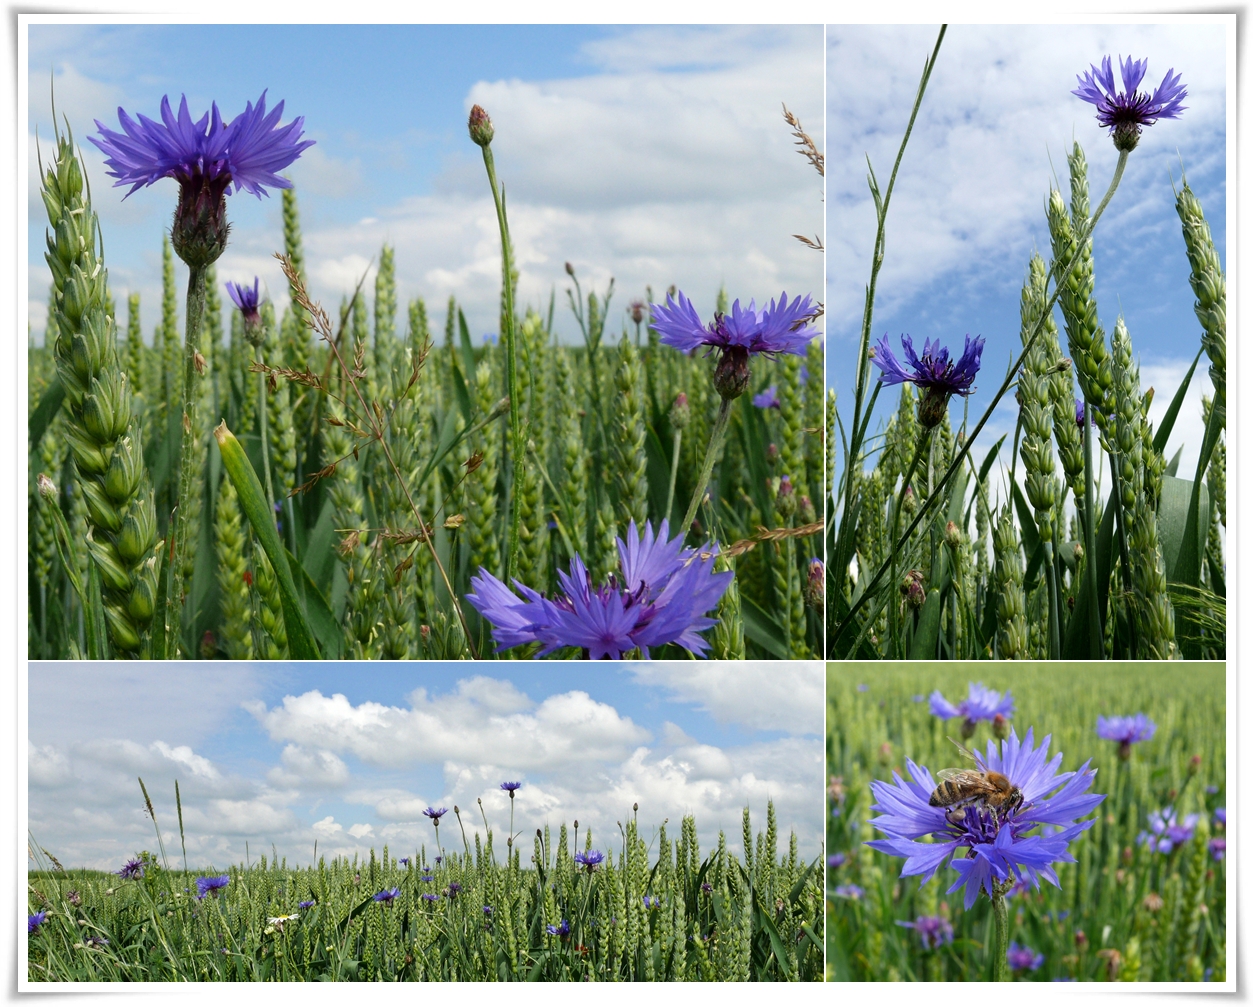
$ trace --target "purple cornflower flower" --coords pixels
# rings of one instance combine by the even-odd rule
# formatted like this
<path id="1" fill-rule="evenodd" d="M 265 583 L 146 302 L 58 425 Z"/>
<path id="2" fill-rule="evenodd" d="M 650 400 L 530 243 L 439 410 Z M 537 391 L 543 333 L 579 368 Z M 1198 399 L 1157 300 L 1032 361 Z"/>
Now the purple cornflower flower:
<path id="1" fill-rule="evenodd" d="M 419 876 L 419 880 L 425 883 L 429 883 L 434 881 L 434 875 L 428 872 Z"/>
<path id="2" fill-rule="evenodd" d="M 1116 89 L 1110 56 L 1105 55 L 1099 68 L 1095 65 L 1077 77 L 1080 86 L 1071 93 L 1096 106 L 1098 123 L 1108 129 L 1119 152 L 1129 152 L 1137 146 L 1143 126 L 1152 125 L 1160 119 L 1175 119 L 1186 107 L 1179 104 L 1187 95 L 1186 88 L 1180 84 L 1180 75 L 1169 69 L 1158 87 L 1151 95 L 1138 90 L 1147 69 L 1147 60 L 1119 59 L 1123 89 L 1120 93 Z"/>
<path id="3" fill-rule="evenodd" d="M 1081 428 L 1084 426 L 1086 414 L 1083 400 L 1075 398 L 1075 415 L 1076 425 Z"/>
<path id="4" fill-rule="evenodd" d="M 229 875 L 216 876 L 200 877 L 196 879 L 196 885 L 199 899 L 203 899 L 208 894 L 219 891 L 227 886 L 231 880 Z"/>
<path id="5" fill-rule="evenodd" d="M 440 896 L 438 894 L 430 893 L 424 893 L 420 896 L 421 899 L 430 903 L 433 903 L 439 900 Z"/>
<path id="6" fill-rule="evenodd" d="M 1133 716 L 1117 716 L 1108 718 L 1098 715 L 1096 732 L 1101 739 L 1119 742 L 1118 757 L 1125 762 L 1130 756 L 1132 744 L 1151 740 L 1156 730 L 1156 724 L 1143 713 L 1138 713 Z"/>
<path id="7" fill-rule="evenodd" d="M 665 304 L 651 304 L 652 328 L 658 332 L 661 342 L 689 354 L 702 345 L 722 351 L 714 376 L 714 384 L 723 399 L 735 399 L 747 389 L 749 381 L 749 359 L 754 355 L 774 356 L 781 353 L 804 354 L 808 343 L 821 332 L 811 326 L 815 309 L 810 296 L 798 297 L 789 303 L 786 292 L 759 312 L 753 301 L 744 309 L 737 298 L 729 314 L 716 314 L 713 321 L 705 326 L 688 298 L 679 291 L 677 304 L 669 293 Z"/>
<path id="8" fill-rule="evenodd" d="M 434 862 L 437 866 L 438 865 L 442 863 L 442 856 L 437 856 L 434 858 Z"/>
<path id="9" fill-rule="evenodd" d="M 406 866 L 410 863 L 410 858 L 406 857 L 401 857 L 398 861 L 399 865 Z"/>
<path id="10" fill-rule="evenodd" d="M 568 936 L 570 932 L 570 928 L 568 920 L 562 919 L 560 925 L 547 925 L 545 929 L 551 935 L 563 937 Z"/>
<path id="11" fill-rule="evenodd" d="M 1149 831 L 1141 832 L 1137 839 L 1137 843 L 1150 845 L 1158 852 L 1167 854 L 1192 839 L 1199 817 L 1196 813 L 1188 814 L 1181 823 L 1178 819 L 1177 813 L 1171 806 L 1159 811 L 1150 812 L 1148 816 Z"/>
<path id="12" fill-rule="evenodd" d="M 298 909 L 303 910 L 308 909 L 312 907 L 316 904 L 316 900 L 305 900 L 298 903 Z"/>
<path id="13" fill-rule="evenodd" d="M 828 855 L 826 862 L 828 868 L 832 869 L 836 869 L 842 866 L 847 860 L 846 855 L 840 851 L 832 854 Z"/>
<path id="14" fill-rule="evenodd" d="M 752 403 L 755 407 L 763 409 L 771 408 L 780 409 L 781 405 L 777 395 L 777 385 L 771 385 L 762 392 L 756 395 L 752 399 Z"/>
<path id="15" fill-rule="evenodd" d="M 1217 863 L 1225 859 L 1226 844 L 1226 839 L 1222 837 L 1217 837 L 1209 840 L 1208 847 L 1211 856 Z"/>
<path id="16" fill-rule="evenodd" d="M 1013 730 L 1003 743 L 988 742 L 986 754 L 974 753 L 978 770 L 998 772 L 1008 778 L 1021 794 L 1021 803 L 993 809 L 980 800 L 961 807 L 937 807 L 929 801 L 938 784 L 929 771 L 906 759 L 912 782 L 893 772 L 894 783 L 870 782 L 876 802 L 870 809 L 881 814 L 870 823 L 888 837 L 866 844 L 889 855 L 907 858 L 901 876 L 923 875 L 923 883 L 933 878 L 947 858 L 959 876 L 947 893 L 963 888 L 966 909 L 973 905 L 980 890 L 1004 892 L 1017 876 L 1038 890 L 1041 877 L 1059 887 L 1053 863 L 1075 861 L 1068 848 L 1070 841 L 1092 826 L 1093 822 L 1076 820 L 1094 810 L 1106 796 L 1088 793 L 1096 775 L 1087 761 L 1076 771 L 1060 773 L 1061 752 L 1048 759 L 1049 735 L 1037 749 L 1032 727 L 1021 742 Z M 924 835 L 934 836 L 931 844 L 915 842 Z"/>
<path id="17" fill-rule="evenodd" d="M 474 591 L 466 598 L 493 627 L 493 637 L 499 650 L 540 641 L 540 657 L 567 646 L 581 648 L 588 659 L 620 659 L 623 653 L 637 647 L 647 659 L 650 648 L 673 642 L 701 657 L 709 645 L 698 633 L 717 622 L 703 614 L 715 608 L 734 575 L 713 572 L 717 546 L 707 542 L 700 550 L 683 548 L 683 535 L 668 539 L 668 522 L 663 520 L 655 536 L 650 523 L 641 539 L 633 520 L 629 525 L 625 541 L 617 539 L 621 571 L 601 587 L 593 587 L 582 559 L 576 555 L 571 561 L 569 573 L 557 572 L 564 593 L 551 601 L 515 579 L 514 585 L 524 597 L 520 598 L 484 568 L 470 581 Z"/>
<path id="18" fill-rule="evenodd" d="M 836 897 L 848 899 L 856 901 L 861 899 L 865 893 L 864 889 L 857 885 L 853 884 L 848 884 L 836 887 L 833 893 Z"/>
<path id="19" fill-rule="evenodd" d="M 1225 807 L 1215 809 L 1214 814 L 1214 820 L 1225 827 L 1227 816 Z"/>
<path id="20" fill-rule="evenodd" d="M 244 325 L 245 338 L 255 345 L 259 343 L 261 336 L 261 329 L 259 277 L 254 277 L 254 284 L 252 288 L 226 280 L 225 286 L 229 296 L 241 313 Z"/>
<path id="21" fill-rule="evenodd" d="M 1043 954 L 1036 952 L 1028 946 L 1021 946 L 1011 940 L 1007 955 L 1008 964 L 1013 971 L 1036 971 L 1044 964 L 1045 958 Z"/>
<path id="22" fill-rule="evenodd" d="M 421 812 L 425 816 L 433 820 L 434 824 L 438 825 L 439 819 L 447 813 L 447 808 L 441 808 L 437 809 L 429 806 Z"/>
<path id="23" fill-rule="evenodd" d="M 500 789 L 507 792 L 512 800 L 516 791 L 521 788 L 522 784 L 521 782 L 507 782 L 500 783 Z"/>
<path id="24" fill-rule="evenodd" d="M 116 179 L 115 185 L 131 185 L 128 195 L 165 177 L 177 179 L 181 191 L 172 231 L 173 248 L 183 261 L 201 268 L 214 262 L 225 248 L 228 228 L 225 212 L 225 196 L 233 182 L 236 194 L 243 188 L 260 198 L 267 194 L 265 187 L 290 188 L 292 183 L 276 174 L 315 142 L 301 139 L 304 118 L 298 117 L 284 127 L 277 127 L 285 104 L 281 101 L 267 116 L 264 91 L 255 107 L 248 101 L 245 111 L 228 124 L 223 121 L 215 102 L 200 120 L 193 122 L 184 95 L 176 117 L 166 95 L 161 102 L 161 123 L 140 115 L 137 123 L 120 107 L 117 114 L 124 133 L 113 132 L 97 120 L 100 137 L 88 137 L 105 155 L 109 174 Z"/>
<path id="25" fill-rule="evenodd" d="M 494 911 L 493 907 L 490 905 L 484 905 L 482 908 L 484 915 L 490 918 L 493 915 Z"/>
<path id="26" fill-rule="evenodd" d="M 144 877 L 144 865 L 142 859 L 138 858 L 133 858 L 125 863 L 122 868 L 115 873 L 124 880 L 141 879 Z"/>
<path id="27" fill-rule="evenodd" d="M 576 853 L 573 858 L 574 862 L 586 868 L 589 874 L 605 860 L 605 854 L 598 850 L 590 850 L 585 852 Z"/>
<path id="28" fill-rule="evenodd" d="M 930 708 L 933 715 L 942 719 L 963 718 L 962 733 L 963 738 L 972 737 L 978 721 L 993 721 L 998 714 L 1006 718 L 1013 717 L 1014 705 L 1011 693 L 1007 691 L 1004 695 L 987 688 L 981 683 L 969 683 L 968 696 L 956 705 L 948 701 L 937 688 L 930 696 Z"/>
<path id="29" fill-rule="evenodd" d="M 955 935 L 950 921 L 942 917 L 936 916 L 919 916 L 913 921 L 896 921 L 897 925 L 915 930 L 925 950 L 932 950 L 946 944 L 952 943 Z"/>
<path id="30" fill-rule="evenodd" d="M 95 948 L 100 948 L 109 946 L 110 942 L 107 938 L 93 934 L 84 938 L 84 943 L 89 946 Z"/>
<path id="31" fill-rule="evenodd" d="M 450 899 L 454 899 L 463 887 L 458 882 L 450 882 L 444 894 Z"/>
<path id="32" fill-rule="evenodd" d="M 643 896 L 643 904 L 646 909 L 653 910 L 660 908 L 661 904 L 660 898 L 655 896 Z"/>
<path id="33" fill-rule="evenodd" d="M 35 933 L 44 922 L 48 914 L 47 911 L 41 911 L 36 913 L 28 915 L 28 935 Z"/>
<path id="34" fill-rule="evenodd" d="M 398 887 L 394 887 L 389 889 L 385 889 L 377 893 L 373 896 L 373 901 L 390 905 L 394 899 L 400 896 L 400 891 Z"/>
<path id="35" fill-rule="evenodd" d="M 908 367 L 903 366 L 894 356 L 885 333 L 872 354 L 872 360 L 882 373 L 880 380 L 885 386 L 911 382 L 924 391 L 918 407 L 918 419 L 927 429 L 936 426 L 943 418 L 950 395 L 969 396 L 974 390 L 973 382 L 979 370 L 984 338 L 966 336 L 963 355 L 956 361 L 950 359 L 949 350 L 937 341 L 926 340 L 921 358 L 916 353 L 910 336 L 902 335 L 901 343 Z"/>

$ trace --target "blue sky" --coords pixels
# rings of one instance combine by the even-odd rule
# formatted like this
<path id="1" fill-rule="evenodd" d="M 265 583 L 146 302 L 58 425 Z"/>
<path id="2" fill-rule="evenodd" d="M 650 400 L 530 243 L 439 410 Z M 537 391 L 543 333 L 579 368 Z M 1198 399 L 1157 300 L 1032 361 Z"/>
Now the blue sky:
<path id="1" fill-rule="evenodd" d="M 982 372 L 969 402 L 972 427 L 990 400 L 1020 344 L 1019 296 L 1031 251 L 1048 256 L 1049 240 L 1044 205 L 1055 174 L 1068 197 L 1066 154 L 1076 139 L 1086 151 L 1094 207 L 1108 184 L 1118 155 L 1088 105 L 1072 95 L 1076 74 L 1106 54 L 1149 58 L 1146 83 L 1155 88 L 1169 66 L 1180 72 L 1190 94 L 1182 117 L 1147 128 L 1095 236 L 1096 299 L 1107 333 L 1122 311 L 1140 364 L 1142 387 L 1157 389 L 1151 419 L 1159 419 L 1200 344 L 1186 259 L 1171 183 L 1179 181 L 1181 161 L 1226 260 L 1226 61 L 1222 25 L 950 26 L 900 170 L 889 213 L 885 262 L 879 281 L 871 341 L 887 333 L 897 349 L 902 332 L 910 334 L 919 350 L 926 338 L 937 338 L 960 351 L 966 333 L 985 337 Z M 827 382 L 838 391 L 842 419 L 851 420 L 854 370 L 875 224 L 866 178 L 866 154 L 885 188 L 926 58 L 934 45 L 938 26 L 833 26 L 828 33 L 828 133 L 844 139 L 828 155 Z M 1199 398 L 1209 379 L 1193 380 L 1191 400 L 1182 412 L 1167 454 L 1184 445 L 1182 476 L 1195 456 L 1202 430 Z M 1005 397 L 973 450 L 977 458 L 1015 423 L 1012 396 Z M 895 408 L 898 394 L 884 390 L 880 407 Z M 962 402 L 954 400 L 954 426 L 961 422 Z"/>
<path id="2" fill-rule="evenodd" d="M 157 664 L 34 663 L 29 674 L 29 826 L 36 840 L 66 864 L 107 868 L 155 842 L 135 777 L 143 777 L 168 840 L 177 823 L 173 786 L 179 780 L 190 860 L 220 866 L 273 845 L 293 862 L 308 863 L 316 840 L 320 854 L 351 853 L 388 843 L 394 852 L 434 840 L 423 807 L 460 805 L 468 832 L 479 827 L 478 797 L 498 835 L 507 827 L 508 801 L 497 785 L 504 780 L 523 780 L 515 806 L 517 828 L 578 821 L 597 835 L 616 835 L 616 823 L 639 801 L 641 822 L 655 824 L 694 813 L 703 841 L 714 842 L 721 828 L 735 846 L 744 805 L 764 823 L 767 798 L 774 800 L 783 835 L 794 828 L 807 857 L 817 856 L 821 840 L 823 667 L 815 663 L 517 663 L 489 674 L 462 664 L 322 663 L 314 664 L 221 664 L 193 669 Z"/>
<path id="3" fill-rule="evenodd" d="M 463 303 L 475 335 L 497 331 L 499 239 L 481 158 L 466 134 L 465 118 L 473 101 L 485 105 L 496 123 L 495 158 L 509 204 L 523 302 L 545 306 L 554 287 L 563 306 L 567 259 L 600 291 L 617 278 L 611 321 L 617 326 L 630 299 L 677 284 L 708 311 L 722 282 L 734 296 L 767 298 L 783 289 L 815 293 L 822 284 L 821 258 L 790 237 L 822 228 L 821 180 L 794 152 L 780 108 L 783 101 L 822 139 L 822 26 L 778 27 L 109 25 L 33 25 L 29 37 L 29 134 L 50 138 L 49 72 L 55 76 L 58 112 L 67 116 L 84 151 L 115 296 L 138 289 L 146 339 L 158 320 L 161 235 L 173 210 L 177 184 L 165 179 L 125 200 L 104 173 L 101 155 L 85 141 L 96 119 L 117 130 L 116 107 L 156 117 L 162 95 L 186 96 L 195 116 L 215 100 L 228 119 L 269 88 L 268 101 L 286 100 L 284 121 L 303 114 L 307 137 L 318 142 L 286 172 L 297 186 L 312 294 L 333 308 L 388 241 L 395 246 L 400 304 L 423 295 L 439 324 L 450 293 Z M 282 246 L 280 199 L 259 200 L 244 193 L 227 200 L 233 239 L 217 268 L 221 280 L 259 275 L 281 310 L 287 292 L 271 253 Z M 28 240 L 30 318 L 33 336 L 42 334 L 48 282 L 42 256 L 44 225 L 32 142 Z M 558 330 L 570 339 L 578 332 L 567 311 L 557 311 Z"/>

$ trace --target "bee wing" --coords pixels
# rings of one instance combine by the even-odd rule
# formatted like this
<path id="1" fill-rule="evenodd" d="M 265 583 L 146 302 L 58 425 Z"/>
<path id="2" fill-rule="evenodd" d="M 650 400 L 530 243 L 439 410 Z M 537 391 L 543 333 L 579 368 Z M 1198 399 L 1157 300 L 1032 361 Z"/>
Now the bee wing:
<path id="1" fill-rule="evenodd" d="M 948 736 L 948 739 L 966 759 L 977 764 L 978 760 L 977 757 L 966 746 Z"/>
<path id="2" fill-rule="evenodd" d="M 935 774 L 939 780 L 954 783 L 961 787 L 982 792 L 990 791 L 992 789 L 984 775 L 974 770 L 964 769 L 942 769 Z"/>

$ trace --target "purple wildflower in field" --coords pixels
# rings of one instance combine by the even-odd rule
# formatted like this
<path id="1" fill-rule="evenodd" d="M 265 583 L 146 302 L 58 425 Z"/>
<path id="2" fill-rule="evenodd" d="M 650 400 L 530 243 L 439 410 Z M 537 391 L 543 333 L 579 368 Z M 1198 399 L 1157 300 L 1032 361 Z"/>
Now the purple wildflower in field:
<path id="1" fill-rule="evenodd" d="M 121 869 L 115 872 L 119 876 L 125 880 L 140 879 L 144 877 L 144 865 L 142 859 L 138 858 L 133 858 L 125 863 Z"/>
<path id="2" fill-rule="evenodd" d="M 254 283 L 251 288 L 231 281 L 226 281 L 225 286 L 229 296 L 241 313 L 246 333 L 254 332 L 261 327 L 259 277 L 254 277 Z"/>
<path id="3" fill-rule="evenodd" d="M 110 940 L 100 935 L 91 934 L 84 938 L 84 944 L 94 948 L 101 948 L 109 946 Z"/>
<path id="4" fill-rule="evenodd" d="M 1101 739 L 1119 742 L 1118 755 L 1121 760 L 1125 761 L 1130 757 L 1131 745 L 1153 739 L 1156 729 L 1156 724 L 1143 713 L 1138 713 L 1133 716 L 1117 716 L 1108 718 L 1098 715 L 1096 732 Z"/>
<path id="5" fill-rule="evenodd" d="M 590 850 L 585 852 L 576 853 L 573 858 L 574 862 L 585 868 L 589 874 L 605 860 L 605 854 L 598 850 Z"/>
<path id="6" fill-rule="evenodd" d="M 930 696 L 930 707 L 933 715 L 942 719 L 963 718 L 962 734 L 965 739 L 972 736 L 978 721 L 993 721 L 998 714 L 1006 718 L 1013 716 L 1014 704 L 1011 693 L 1007 691 L 1004 695 L 987 688 L 981 683 L 969 683 L 968 696 L 956 705 L 948 701 L 937 688 Z"/>
<path id="7" fill-rule="evenodd" d="M 231 880 L 229 875 L 224 875 L 220 876 L 210 876 L 197 878 L 195 883 L 197 888 L 199 900 L 205 898 L 208 894 L 219 891 L 227 886 Z"/>
<path id="8" fill-rule="evenodd" d="M 846 884 L 835 888 L 833 892 L 836 897 L 848 899 L 855 901 L 859 900 L 865 896 L 865 890 L 856 884 Z"/>
<path id="9" fill-rule="evenodd" d="M 568 936 L 570 932 L 570 928 L 568 920 L 562 919 L 559 925 L 555 925 L 551 924 L 546 926 L 546 932 L 551 935 L 563 937 Z"/>
<path id="10" fill-rule="evenodd" d="M 493 907 L 490 905 L 484 905 L 482 908 L 484 915 L 490 918 L 493 915 L 494 911 Z"/>
<path id="11" fill-rule="evenodd" d="M 441 817 L 447 813 L 447 808 L 441 808 L 437 809 L 429 806 L 421 812 L 425 816 L 431 819 L 437 825 Z"/>
<path id="12" fill-rule="evenodd" d="M 419 875 L 419 881 L 426 883 L 430 883 L 434 881 L 434 876 L 429 872 Z"/>
<path id="13" fill-rule="evenodd" d="M 915 352 L 911 337 L 905 334 L 900 338 L 907 365 L 902 365 L 893 353 L 885 333 L 872 354 L 873 363 L 881 370 L 880 380 L 885 386 L 911 382 L 924 392 L 917 408 L 919 420 L 927 429 L 936 426 L 943 418 L 949 398 L 954 394 L 967 396 L 975 390 L 973 382 L 980 368 L 984 338 L 966 336 L 963 354 L 959 360 L 951 360 L 948 348 L 926 339 L 921 359 Z"/>
<path id="14" fill-rule="evenodd" d="M 1225 859 L 1225 855 L 1227 843 L 1225 838 L 1221 837 L 1209 839 L 1208 848 L 1213 861 L 1220 862 Z"/>
<path id="15" fill-rule="evenodd" d="M 840 851 L 832 854 L 828 855 L 826 863 L 828 868 L 832 869 L 836 869 L 842 866 L 847 860 L 846 855 Z"/>
<path id="16" fill-rule="evenodd" d="M 1187 108 L 1179 103 L 1187 96 L 1187 90 L 1180 82 L 1180 75 L 1169 69 L 1158 88 L 1150 94 L 1138 91 L 1147 69 L 1147 60 L 1119 59 L 1123 90 L 1117 91 L 1110 57 L 1106 54 L 1099 68 L 1095 65 L 1077 77 L 1080 86 L 1071 93 L 1096 106 L 1098 123 L 1108 129 L 1119 152 L 1128 152 L 1134 149 L 1140 138 L 1142 127 L 1156 123 L 1160 119 L 1174 119 Z"/>
<path id="17" fill-rule="evenodd" d="M 1007 954 L 1007 958 L 1010 968 L 1015 971 L 1036 971 L 1044 964 L 1045 958 L 1043 954 L 1036 952 L 1028 946 L 1020 946 L 1015 942 L 1011 941 Z"/>
<path id="18" fill-rule="evenodd" d="M 1220 824 L 1225 827 L 1227 819 L 1227 815 L 1225 807 L 1215 809 L 1214 813 L 1214 818 L 1215 822 Z"/>
<path id="19" fill-rule="evenodd" d="M 782 353 L 803 355 L 809 342 L 821 333 L 811 325 L 816 310 L 810 296 L 797 297 L 789 303 L 786 292 L 758 312 L 752 300 L 746 309 L 736 299 L 729 314 L 718 313 L 710 323 L 704 324 L 689 299 L 679 291 L 677 303 L 669 293 L 665 304 L 651 304 L 652 326 L 663 343 L 689 354 L 703 345 L 720 351 L 721 355 L 715 371 L 714 384 L 723 400 L 730 400 L 739 396 L 749 387 L 749 357 L 756 355 L 773 356 Z"/>
<path id="20" fill-rule="evenodd" d="M 434 864 L 438 865 L 442 863 L 442 856 L 436 856 L 434 859 Z M 436 823 L 437 825 L 437 820 Z"/>
<path id="21" fill-rule="evenodd" d="M 660 898 L 655 896 L 643 896 L 643 904 L 646 909 L 653 910 L 660 908 L 661 904 Z"/>
<path id="22" fill-rule="evenodd" d="M 305 900 L 298 903 L 298 909 L 302 910 L 306 910 L 316 905 L 316 900 Z"/>
<path id="23" fill-rule="evenodd" d="M 462 886 L 456 882 L 450 882 L 444 893 L 449 899 L 455 899 L 462 889 Z"/>
<path id="24" fill-rule="evenodd" d="M 507 781 L 500 784 L 500 789 L 507 792 L 512 800 L 516 791 L 521 788 L 522 784 L 521 782 L 511 782 Z"/>
<path id="25" fill-rule="evenodd" d="M 410 858 L 406 857 L 400 857 L 398 863 L 402 866 L 408 866 L 410 862 Z"/>
<path id="26" fill-rule="evenodd" d="M 1142 845 L 1149 845 L 1158 852 L 1167 854 L 1192 839 L 1199 817 L 1197 813 L 1188 814 L 1181 823 L 1174 808 L 1168 807 L 1160 811 L 1150 812 L 1148 816 L 1149 831 L 1141 832 L 1136 841 Z"/>
<path id="27" fill-rule="evenodd" d="M 43 924 L 48 914 L 47 911 L 42 911 L 28 915 L 28 935 L 33 934 L 38 930 L 39 926 Z"/>
<path id="28" fill-rule="evenodd" d="M 762 409 L 772 408 L 777 409 L 781 409 L 781 404 L 778 398 L 776 385 L 771 385 L 762 392 L 756 395 L 752 399 L 752 404 L 756 407 Z"/>
<path id="29" fill-rule="evenodd" d="M 373 896 L 373 901 L 390 905 L 392 901 L 400 896 L 400 891 L 398 887 L 394 887 L 389 889 L 385 889 L 377 893 Z"/>
<path id="30" fill-rule="evenodd" d="M 243 188 L 259 198 L 268 194 L 265 187 L 290 188 L 292 183 L 276 174 L 315 142 L 301 139 L 304 118 L 298 117 L 284 127 L 278 126 L 285 103 L 281 101 L 267 116 L 264 90 L 255 108 L 249 101 L 244 111 L 227 125 L 215 105 L 196 122 L 191 118 L 184 95 L 176 116 L 166 95 L 161 102 L 161 123 L 139 114 L 138 123 L 119 107 L 118 116 L 123 133 L 112 131 L 96 120 L 99 137 L 88 137 L 106 156 L 105 164 L 116 185 L 131 185 L 128 195 L 165 177 L 177 179 L 181 191 L 172 229 L 172 243 L 177 254 L 190 265 L 204 267 L 216 260 L 225 248 L 228 228 L 225 216 L 225 197 L 233 182 L 236 194 Z"/>
<path id="31" fill-rule="evenodd" d="M 624 539 L 617 539 L 620 569 L 604 586 L 593 587 L 582 559 L 576 555 L 571 561 L 569 573 L 557 572 L 564 594 L 550 600 L 515 580 L 514 584 L 524 597 L 520 598 L 484 568 L 470 581 L 474 591 L 466 598 L 493 627 L 493 637 L 499 650 L 535 642 L 541 643 L 540 657 L 567 646 L 581 649 L 587 659 L 620 659 L 623 653 L 638 647 L 646 659 L 651 648 L 672 642 L 702 657 L 709 646 L 698 634 L 718 621 L 703 614 L 715 608 L 734 575 L 713 572 L 717 546 L 708 542 L 699 549 L 683 548 L 683 535 L 668 539 L 668 521 L 662 521 L 655 535 L 650 523 L 641 538 L 633 520 Z"/>
<path id="32" fill-rule="evenodd" d="M 913 921 L 896 921 L 897 925 L 915 930 L 925 950 L 933 950 L 945 944 L 951 944 L 954 938 L 954 931 L 950 921 L 940 916 L 919 916 Z"/>
<path id="33" fill-rule="evenodd" d="M 1083 400 L 1075 398 L 1075 420 L 1078 427 L 1082 428 L 1085 423 L 1086 414 Z"/>
<path id="34" fill-rule="evenodd" d="M 440 896 L 434 893 L 424 893 L 420 896 L 421 899 L 430 903 L 433 903 L 439 900 Z"/>
<path id="35" fill-rule="evenodd" d="M 1022 801 L 1017 806 L 993 808 L 976 801 L 961 808 L 932 806 L 930 798 L 938 783 L 930 771 L 906 759 L 910 782 L 894 771 L 892 784 L 875 780 L 870 785 L 876 803 L 870 809 L 881 814 L 870 823 L 887 837 L 866 844 L 888 855 L 907 858 L 900 876 L 923 875 L 923 883 L 933 878 L 947 858 L 959 876 L 947 893 L 964 888 L 965 907 L 970 909 L 982 889 L 990 896 L 1017 880 L 1029 882 L 1038 891 L 1041 878 L 1060 888 L 1053 864 L 1075 861 L 1068 844 L 1094 823 L 1077 819 L 1092 812 L 1106 797 L 1089 793 L 1096 774 L 1087 761 L 1076 771 L 1060 773 L 1061 752 L 1049 758 L 1050 735 L 1036 748 L 1032 727 L 1021 741 L 1013 730 L 1005 742 L 988 741 L 986 754 L 975 752 L 977 770 L 999 772 L 1020 790 Z M 928 834 L 934 838 L 932 844 L 915 841 Z M 1032 834 L 1050 827 L 1054 829 L 1049 835 Z"/>

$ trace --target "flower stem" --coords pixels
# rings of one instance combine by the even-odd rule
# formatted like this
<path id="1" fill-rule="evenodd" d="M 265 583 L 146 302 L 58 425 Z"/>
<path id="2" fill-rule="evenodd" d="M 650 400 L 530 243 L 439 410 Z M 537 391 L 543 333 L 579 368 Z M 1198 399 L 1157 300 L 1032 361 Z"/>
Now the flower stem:
<path id="1" fill-rule="evenodd" d="M 892 541 L 896 542 L 899 531 L 899 520 L 905 494 L 919 462 L 931 439 L 932 428 L 925 428 L 919 440 L 912 460 L 904 476 L 895 504 L 892 517 Z M 892 645 L 892 654 L 894 658 L 901 656 L 898 644 L 898 609 L 896 604 L 890 604 L 890 619 L 889 617 Z M 899 546 L 893 549 L 891 560 L 891 584 L 896 585 L 898 581 L 897 557 L 900 550 Z"/>
<path id="2" fill-rule="evenodd" d="M 184 359 L 182 435 L 179 462 L 178 495 L 175 502 L 176 529 L 175 538 L 175 564 L 169 574 L 173 588 L 167 596 L 167 632 L 165 654 L 167 658 L 177 657 L 181 639 L 181 622 L 185 591 L 183 571 L 192 551 L 192 537 L 198 530 L 191 527 L 188 502 L 196 489 L 196 484 L 202 473 L 196 470 L 194 452 L 196 433 L 196 383 L 199 378 L 196 363 L 199 352 L 200 333 L 207 296 L 206 283 L 207 267 L 190 265 L 186 305 L 186 327 Z"/>
<path id="3" fill-rule="evenodd" d="M 724 439 L 729 423 L 729 417 L 734 399 L 722 398 L 696 488 L 690 501 L 683 521 L 680 526 L 681 534 L 685 536 L 690 529 L 706 490 L 718 452 Z"/>
<path id="4" fill-rule="evenodd" d="M 672 460 L 666 508 L 664 513 L 667 520 L 671 517 L 675 492 L 681 445 L 682 431 L 676 428 L 673 439 Z"/>
<path id="5" fill-rule="evenodd" d="M 1085 573 L 1089 590 L 1089 659 L 1097 659 L 1103 656 L 1103 637 L 1100 620 L 1096 563 L 1094 523 L 1095 519 L 1093 473 L 1092 428 L 1092 408 L 1087 396 L 1084 395 L 1084 459 L 1085 499 L 1084 503 Z M 1125 155 L 1119 160 L 1121 164 Z"/>
<path id="6" fill-rule="evenodd" d="M 995 982 L 1010 981 L 1007 955 L 1009 939 L 1009 920 L 1008 905 L 1005 895 L 1012 882 L 994 883 L 994 892 L 992 902 L 994 928 L 992 954 L 993 958 L 993 968 L 992 977 Z"/>
<path id="7" fill-rule="evenodd" d="M 520 545 L 520 513 L 518 488 L 520 484 L 525 447 L 521 422 L 521 401 L 517 389 L 517 357 L 513 297 L 513 260 L 504 200 L 498 185 L 490 143 L 480 146 L 495 206 L 501 238 L 504 311 L 503 325 L 507 362 L 507 389 L 510 403 L 507 459 L 512 463 L 512 478 L 508 504 L 508 535 L 505 554 L 504 583 L 509 584 L 517 570 Z"/>

